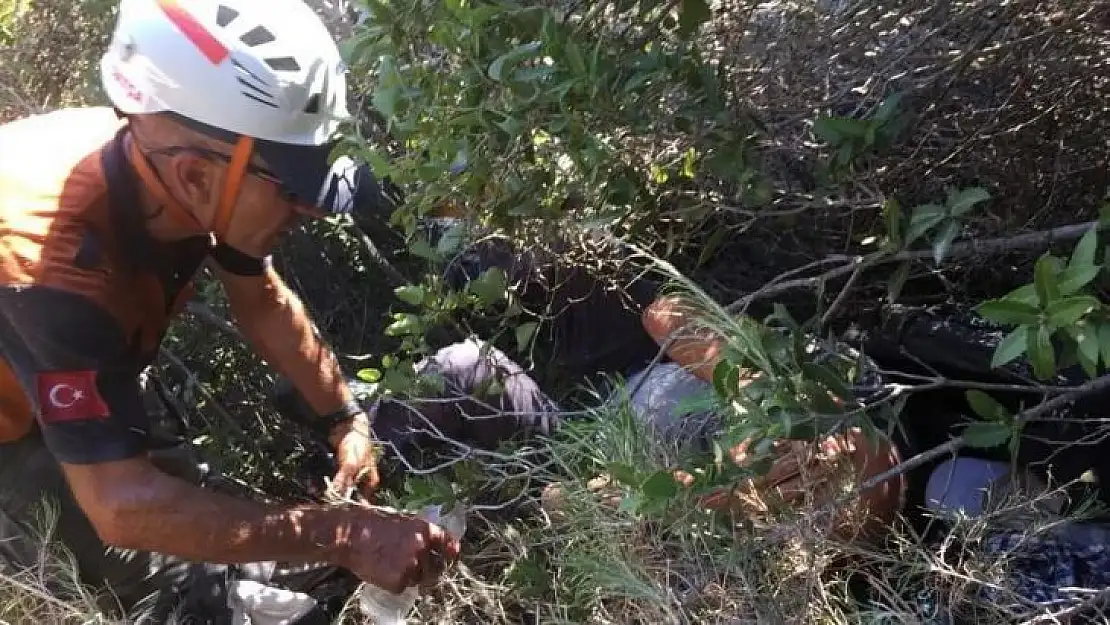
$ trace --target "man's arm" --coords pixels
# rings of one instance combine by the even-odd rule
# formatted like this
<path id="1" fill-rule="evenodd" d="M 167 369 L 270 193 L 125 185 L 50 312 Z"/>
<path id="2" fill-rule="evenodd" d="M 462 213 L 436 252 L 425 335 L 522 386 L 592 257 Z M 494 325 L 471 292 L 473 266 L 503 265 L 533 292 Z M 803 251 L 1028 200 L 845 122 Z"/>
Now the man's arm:
<path id="1" fill-rule="evenodd" d="M 83 295 L 37 285 L 20 291 L 0 289 L 0 340 L 5 356 L 18 375 L 35 411 L 44 441 L 63 469 L 76 499 L 104 541 L 113 545 L 208 560 L 233 562 L 286 556 L 295 560 L 341 559 L 346 531 L 340 531 L 343 520 L 340 512 L 267 506 L 210 493 L 158 470 L 146 457 L 148 421 L 133 363 L 128 358 L 124 333 L 109 314 Z"/>
<path id="2" fill-rule="evenodd" d="M 362 494 L 371 498 L 379 482 L 370 418 L 354 398 L 333 352 L 318 335 L 302 302 L 284 283 L 274 269 L 267 262 L 258 275 L 241 275 L 216 266 L 215 271 L 225 288 L 232 312 L 254 349 L 279 372 L 288 378 L 317 415 L 330 417 L 320 423 L 326 424 L 329 441 L 336 452 L 337 469 L 332 486 L 342 497 L 361 483 Z"/>
<path id="3" fill-rule="evenodd" d="M 231 564 L 275 560 L 294 562 L 324 561 L 345 565 L 349 537 L 360 532 L 351 526 L 352 515 L 339 510 L 307 506 L 297 507 L 266 505 L 205 490 L 158 470 L 142 456 L 128 459 L 94 464 L 63 464 L 63 469 L 78 503 L 106 544 L 120 548 L 158 552 L 196 561 Z"/>
<path id="4" fill-rule="evenodd" d="M 430 550 L 445 547 L 449 559 L 458 549 L 438 530 L 419 520 L 363 508 L 267 505 L 210 492 L 159 471 L 147 458 L 146 439 L 149 424 L 123 332 L 109 314 L 85 296 L 38 286 L 17 290 L 0 288 L 0 349 L 17 374 L 35 410 L 44 442 L 62 467 L 77 502 L 105 543 L 118 547 L 157 552 L 198 561 L 236 563 L 253 561 L 328 562 L 351 569 L 362 578 L 399 590 L 418 580 L 436 576 L 439 570 L 428 559 Z"/>
<path id="5" fill-rule="evenodd" d="M 317 414 L 330 414 L 352 405 L 353 398 L 334 353 L 318 335 L 303 304 L 272 267 L 267 266 L 259 276 L 248 276 L 233 274 L 219 267 L 215 268 L 216 275 L 224 286 L 232 312 L 245 336 L 259 354 L 274 368 L 289 379 Z"/>

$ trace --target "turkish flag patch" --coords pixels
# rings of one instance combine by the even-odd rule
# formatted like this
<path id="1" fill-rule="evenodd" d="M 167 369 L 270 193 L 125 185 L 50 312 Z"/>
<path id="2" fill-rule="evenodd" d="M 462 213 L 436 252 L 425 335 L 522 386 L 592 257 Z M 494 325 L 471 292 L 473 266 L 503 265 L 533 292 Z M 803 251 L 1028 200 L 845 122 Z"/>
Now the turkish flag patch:
<path id="1" fill-rule="evenodd" d="M 109 416 L 109 409 L 96 387 L 96 371 L 71 371 L 69 372 L 43 372 L 36 375 L 37 396 L 43 423 L 48 424 L 102 419 Z"/>

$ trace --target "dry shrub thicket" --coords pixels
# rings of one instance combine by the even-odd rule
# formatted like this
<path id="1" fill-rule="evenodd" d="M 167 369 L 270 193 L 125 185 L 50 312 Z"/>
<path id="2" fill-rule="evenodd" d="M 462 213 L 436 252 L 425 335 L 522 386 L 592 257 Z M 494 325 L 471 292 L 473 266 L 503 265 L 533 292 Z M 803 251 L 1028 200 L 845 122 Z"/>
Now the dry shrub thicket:
<path id="1" fill-rule="evenodd" d="M 725 205 L 680 227 L 684 237 L 672 259 L 718 301 L 728 303 L 807 263 L 866 250 L 865 238 L 881 231 L 881 206 L 890 197 L 908 206 L 942 199 L 946 187 L 985 186 L 994 198 L 963 230 L 959 239 L 1012 236 L 1096 218 L 1110 181 L 1110 3 L 1055 0 L 900 2 L 832 0 L 764 2 L 721 0 L 707 31 L 711 53 L 728 71 L 735 101 L 767 128 L 757 152 L 776 189 L 769 207 L 757 210 Z M 974 543 L 990 524 L 1017 523 L 1031 532 L 1049 523 L 1030 520 L 1031 501 L 1015 501 L 985 521 L 961 523 L 938 548 L 902 530 L 884 550 L 842 544 L 829 538 L 812 515 L 785 515 L 774 532 L 758 527 L 732 531 L 692 511 L 672 511 L 645 521 L 597 503 L 587 488 L 583 458 L 645 463 L 651 451 L 627 420 L 612 418 L 591 435 L 558 443 L 552 453 L 563 472 L 583 478 L 568 484 L 566 513 L 555 518 L 533 513 L 522 520 L 497 509 L 476 514 L 465 561 L 420 608 L 420 622 L 765 623 L 880 623 L 1013 622 L 1018 616 L 972 598 L 977 582 L 996 583 L 1005 565 L 953 546 Z M 19 0 L 0 0 L 0 120 L 97 98 L 93 75 L 112 2 L 37 1 L 21 14 Z M 284 269 L 329 330 L 350 353 L 367 351 L 384 323 L 383 284 L 367 255 L 366 239 L 335 235 L 319 241 L 299 232 L 282 250 Z M 192 316 L 171 341 L 172 358 L 209 384 L 218 402 L 206 398 L 197 382 L 181 383 L 186 399 L 217 424 L 228 412 L 264 429 L 263 443 L 287 436 L 258 410 L 268 382 L 256 363 L 237 349 L 228 334 Z M 883 99 L 899 91 L 912 118 L 904 136 L 884 153 L 867 159 L 831 195 L 818 192 L 816 174 L 830 155 L 811 130 L 818 113 L 866 118 Z M 1024 283 L 1036 252 L 1003 246 L 1004 254 L 966 256 L 937 271 L 929 262 L 915 263 L 903 300 L 974 302 Z M 876 311 L 889 271 L 883 265 L 856 282 L 839 315 L 857 321 Z M 57 605 L 29 590 L 34 584 L 10 579 L 0 604 L 0 619 L 18 622 Z M 221 453 L 250 456 L 266 491 L 281 489 L 272 460 L 259 459 L 275 448 L 225 430 L 236 441 Z M 706 263 L 693 267 L 699 249 L 722 227 L 730 230 Z M 863 577 L 873 588 L 868 604 L 852 600 L 851 581 Z M 803 289 L 781 294 L 802 307 L 813 300 Z M 310 280 L 331 270 L 335 280 Z M 824 265 L 801 277 L 820 275 Z"/>

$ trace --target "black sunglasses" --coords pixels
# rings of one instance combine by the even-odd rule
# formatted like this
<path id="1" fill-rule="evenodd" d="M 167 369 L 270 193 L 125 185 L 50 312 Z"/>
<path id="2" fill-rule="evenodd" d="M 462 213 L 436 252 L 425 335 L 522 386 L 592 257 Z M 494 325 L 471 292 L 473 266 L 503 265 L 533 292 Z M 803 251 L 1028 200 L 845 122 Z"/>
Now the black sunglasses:
<path id="1" fill-rule="evenodd" d="M 230 156 L 217 151 L 199 147 L 189 146 L 170 146 L 151 151 L 146 153 L 148 157 L 157 155 L 172 156 L 184 153 L 191 153 L 211 160 L 220 161 L 226 164 L 231 164 Z M 285 199 L 291 201 L 299 201 L 297 194 L 290 190 L 282 180 L 274 173 L 262 167 L 249 163 L 247 163 L 246 173 L 276 185 Z"/>

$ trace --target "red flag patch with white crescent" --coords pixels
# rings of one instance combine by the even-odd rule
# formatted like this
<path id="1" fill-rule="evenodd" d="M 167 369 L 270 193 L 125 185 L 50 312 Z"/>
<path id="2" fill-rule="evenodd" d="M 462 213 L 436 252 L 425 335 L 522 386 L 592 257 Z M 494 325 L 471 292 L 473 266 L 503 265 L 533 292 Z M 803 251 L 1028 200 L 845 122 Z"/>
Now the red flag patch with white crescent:
<path id="1" fill-rule="evenodd" d="M 103 419 L 109 416 L 109 408 L 96 387 L 96 371 L 70 371 L 66 372 L 43 372 L 36 375 L 37 394 L 42 422 L 46 424 Z"/>

